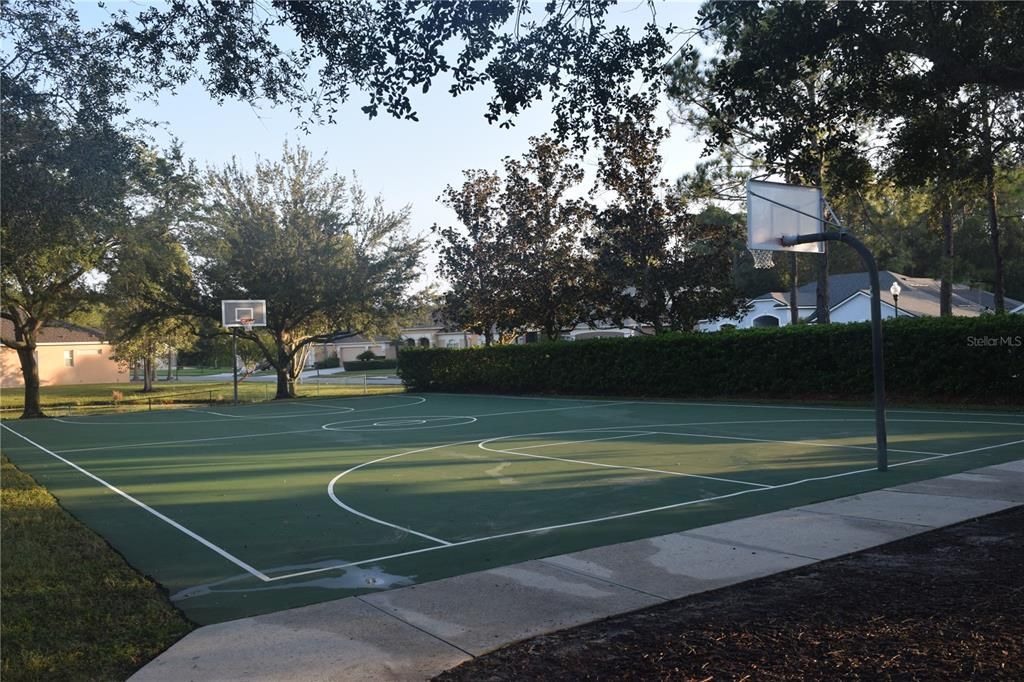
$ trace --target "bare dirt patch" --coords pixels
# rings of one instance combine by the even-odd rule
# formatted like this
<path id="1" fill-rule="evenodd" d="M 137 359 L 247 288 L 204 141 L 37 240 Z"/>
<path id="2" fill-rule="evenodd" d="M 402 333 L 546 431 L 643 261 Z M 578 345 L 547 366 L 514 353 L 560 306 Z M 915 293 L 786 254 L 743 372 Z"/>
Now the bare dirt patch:
<path id="1" fill-rule="evenodd" d="M 567 680 L 919 679 L 1024 679 L 1024 506 L 826 562 L 517 643 L 470 661 L 435 678 L 442 681 Z"/>

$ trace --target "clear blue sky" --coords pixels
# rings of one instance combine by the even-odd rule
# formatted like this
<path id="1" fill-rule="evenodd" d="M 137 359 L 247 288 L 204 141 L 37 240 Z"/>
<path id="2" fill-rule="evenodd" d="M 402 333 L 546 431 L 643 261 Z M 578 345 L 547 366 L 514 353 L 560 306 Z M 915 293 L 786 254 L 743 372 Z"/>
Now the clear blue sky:
<path id="1" fill-rule="evenodd" d="M 504 156 L 518 156 L 526 151 L 528 137 L 549 131 L 551 120 L 550 108 L 537 104 L 518 118 L 516 126 L 505 130 L 483 119 L 489 88 L 452 98 L 443 85 L 413 99 L 419 122 L 396 120 L 384 113 L 371 120 L 359 109 L 367 100 L 357 91 L 338 113 L 336 124 L 314 127 L 308 135 L 298 128 L 299 119 L 285 107 L 255 109 L 232 100 L 218 106 L 199 85 L 189 84 L 176 94 L 163 94 L 156 103 L 144 102 L 135 107 L 134 114 L 165 123 L 164 130 L 181 140 L 185 153 L 201 166 L 224 164 L 236 156 L 242 164 L 250 167 L 257 157 L 277 159 L 284 141 L 300 144 L 325 155 L 332 168 L 350 177 L 354 170 L 369 195 L 381 195 L 390 208 L 412 205 L 412 228 L 418 233 L 427 233 L 432 223 L 454 224 L 454 215 L 436 200 L 447 184 L 459 185 L 463 169 L 475 168 L 498 170 Z M 666 178 L 673 179 L 693 168 L 701 149 L 686 130 L 675 127 L 663 150 Z M 663 2 L 656 5 L 659 25 L 692 26 L 698 2 Z M 639 28 L 651 17 L 645 2 L 627 2 L 612 10 L 615 22 Z M 100 21 L 107 11 L 82 2 L 79 9 L 84 22 Z M 143 3 L 106 3 L 110 9 L 142 10 Z M 427 278 L 433 280 L 433 257 L 429 260 Z M 165 134 L 156 134 L 157 141 L 167 140 Z M 666 102 L 663 114 L 666 124 L 668 107 Z"/>

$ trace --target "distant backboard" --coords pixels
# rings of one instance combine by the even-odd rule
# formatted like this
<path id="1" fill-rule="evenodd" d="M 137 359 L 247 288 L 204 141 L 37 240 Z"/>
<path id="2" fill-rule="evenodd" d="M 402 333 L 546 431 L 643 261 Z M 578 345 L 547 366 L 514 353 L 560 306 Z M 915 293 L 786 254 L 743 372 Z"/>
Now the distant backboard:
<path id="1" fill-rule="evenodd" d="M 825 232 L 822 193 L 820 188 L 751 180 L 747 184 L 747 205 L 748 249 L 755 250 L 788 251 L 822 253 L 824 249 L 823 242 L 818 242 L 785 247 L 780 242 L 782 237 Z"/>
<path id="2" fill-rule="evenodd" d="M 247 323 L 252 327 L 266 327 L 266 300 L 222 300 L 222 325 L 228 328 L 245 327 Z"/>

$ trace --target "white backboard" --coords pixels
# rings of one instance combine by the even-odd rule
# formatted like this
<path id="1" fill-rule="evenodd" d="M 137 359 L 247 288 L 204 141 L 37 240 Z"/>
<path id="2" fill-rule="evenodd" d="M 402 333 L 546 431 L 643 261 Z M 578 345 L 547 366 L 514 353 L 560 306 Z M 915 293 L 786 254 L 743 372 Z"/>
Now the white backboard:
<path id="1" fill-rule="evenodd" d="M 821 253 L 825 250 L 822 241 L 786 247 L 779 242 L 782 237 L 825 232 L 822 193 L 820 188 L 753 180 L 747 182 L 747 209 L 748 249 L 755 250 L 788 251 Z"/>
<path id="2" fill-rule="evenodd" d="M 244 326 L 242 320 L 248 318 L 253 320 L 250 326 L 257 327 L 266 327 L 266 300 L 222 300 L 222 325 L 228 328 Z"/>

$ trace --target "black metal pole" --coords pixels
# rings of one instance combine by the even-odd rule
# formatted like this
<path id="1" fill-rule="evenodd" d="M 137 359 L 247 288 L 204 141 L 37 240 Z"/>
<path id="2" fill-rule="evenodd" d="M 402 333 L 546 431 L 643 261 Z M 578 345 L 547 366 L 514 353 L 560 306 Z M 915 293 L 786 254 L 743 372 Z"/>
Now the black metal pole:
<path id="1" fill-rule="evenodd" d="M 856 250 L 868 268 L 871 287 L 871 302 L 872 346 L 874 390 L 877 453 L 877 469 L 883 472 L 888 469 L 886 424 L 885 417 L 885 390 L 879 276 L 876 262 L 870 251 L 862 242 L 846 232 L 842 231 L 803 235 L 782 238 L 781 243 L 786 246 L 823 241 L 840 241 L 848 244 Z"/>
<path id="2" fill-rule="evenodd" d="M 238 373 L 237 350 L 237 333 L 232 329 L 232 337 L 233 341 L 232 348 L 233 378 L 233 392 L 234 404 L 238 404 Z"/>

